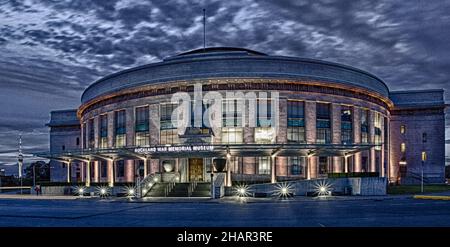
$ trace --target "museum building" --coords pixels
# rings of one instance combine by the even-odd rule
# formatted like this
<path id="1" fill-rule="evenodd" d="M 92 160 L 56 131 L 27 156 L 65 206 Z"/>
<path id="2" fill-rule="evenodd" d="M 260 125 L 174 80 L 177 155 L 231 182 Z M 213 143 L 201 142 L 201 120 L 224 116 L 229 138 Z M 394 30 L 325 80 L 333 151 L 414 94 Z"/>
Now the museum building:
<path id="1" fill-rule="evenodd" d="M 88 186 L 93 183 L 106 183 L 113 187 L 116 183 L 133 182 L 157 174 L 163 181 L 188 182 L 210 182 L 211 173 L 220 172 L 213 164 L 225 162 L 223 170 L 227 187 L 238 182 L 258 183 L 323 178 L 338 174 L 386 177 L 391 183 L 419 183 L 423 170 L 425 183 L 444 183 L 444 93 L 442 89 L 405 91 L 391 91 L 381 79 L 365 71 L 345 65 L 320 60 L 282 56 L 273 56 L 244 48 L 212 47 L 182 53 L 154 63 L 117 72 L 95 81 L 82 94 L 79 109 L 51 111 L 50 127 L 50 151 L 36 155 L 52 160 L 51 181 L 84 182 Z M 192 105 L 195 104 L 195 86 L 201 88 L 202 95 L 215 91 L 224 95 L 228 92 L 254 93 L 257 98 L 245 99 L 241 105 L 238 98 L 224 97 L 219 104 L 221 113 L 214 116 L 220 122 L 219 126 L 208 127 L 204 124 L 188 126 L 182 134 L 174 124 L 173 113 L 177 106 L 171 99 L 174 94 L 182 92 L 192 96 Z M 256 108 L 256 124 L 250 124 L 248 114 Z M 259 108 L 267 108 L 267 118 L 259 118 Z M 278 97 L 259 97 L 261 91 Z M 199 100 L 203 112 L 209 104 Z M 276 127 L 266 122 L 273 123 L 276 118 Z"/>

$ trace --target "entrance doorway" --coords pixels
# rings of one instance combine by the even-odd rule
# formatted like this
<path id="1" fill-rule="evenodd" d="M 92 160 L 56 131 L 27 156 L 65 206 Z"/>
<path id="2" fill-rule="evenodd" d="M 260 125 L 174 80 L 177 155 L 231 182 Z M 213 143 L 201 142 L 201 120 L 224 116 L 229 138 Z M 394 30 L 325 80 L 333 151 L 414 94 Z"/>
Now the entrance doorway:
<path id="1" fill-rule="evenodd" d="M 203 159 L 201 158 L 190 158 L 189 161 L 189 181 L 203 181 Z"/>

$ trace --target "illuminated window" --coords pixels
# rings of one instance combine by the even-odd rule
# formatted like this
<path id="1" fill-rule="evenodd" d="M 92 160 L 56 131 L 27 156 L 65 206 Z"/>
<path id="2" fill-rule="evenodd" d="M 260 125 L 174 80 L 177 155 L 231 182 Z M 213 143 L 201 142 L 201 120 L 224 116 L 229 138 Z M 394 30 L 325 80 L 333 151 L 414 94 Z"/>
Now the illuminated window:
<path id="1" fill-rule="evenodd" d="M 161 130 L 160 135 L 160 144 L 177 144 L 180 142 L 179 139 L 178 130 L 176 129 L 168 129 L 166 130 Z"/>
<path id="2" fill-rule="evenodd" d="M 144 107 L 140 107 L 136 108 L 135 113 L 135 145 L 138 146 L 148 146 L 149 144 L 149 137 L 150 139 L 149 130 L 149 108 L 150 107 L 146 106 Z"/>
<path id="3" fill-rule="evenodd" d="M 406 152 L 406 144 L 405 143 L 401 143 L 401 147 L 399 148 L 401 148 L 401 152 L 404 153 Z"/>
<path id="4" fill-rule="evenodd" d="M 275 141 L 275 129 L 271 127 L 258 127 L 260 128 L 255 128 L 254 136 L 255 140 L 255 143 L 259 143 L 263 144 L 274 143 Z"/>
<path id="5" fill-rule="evenodd" d="M 100 115 L 99 122 L 99 148 L 107 148 L 108 146 L 107 140 L 108 132 L 108 125 L 107 116 L 105 113 L 104 115 Z"/>
<path id="6" fill-rule="evenodd" d="M 382 138 L 382 132 L 383 118 L 381 114 L 377 112 L 375 112 L 374 117 L 375 117 L 374 122 L 374 134 L 375 134 L 374 138 L 375 144 L 375 150 L 381 150 Z"/>
<path id="7" fill-rule="evenodd" d="M 270 174 L 270 157 L 258 157 L 258 174 L 262 174 L 266 175 Z"/>
<path id="8" fill-rule="evenodd" d="M 175 109 L 176 109 L 177 105 L 175 104 L 162 104 L 160 107 L 160 144 L 176 144 L 180 142 L 177 128 L 176 123 L 177 119 L 173 119 L 173 121 L 172 120 L 172 114 Z M 175 126 L 174 123 L 172 123 L 175 122 Z"/>
<path id="9" fill-rule="evenodd" d="M 126 142 L 126 117 L 125 110 L 115 111 L 114 125 L 115 127 L 115 146 L 117 147 L 121 147 L 125 146 Z"/>
<path id="10" fill-rule="evenodd" d="M 235 128 L 229 127 L 231 128 L 222 128 L 222 132 L 221 139 L 222 143 L 243 143 L 243 128 Z"/>
<path id="11" fill-rule="evenodd" d="M 405 133 L 406 129 L 405 125 L 401 125 L 400 128 L 400 133 L 403 134 Z"/>

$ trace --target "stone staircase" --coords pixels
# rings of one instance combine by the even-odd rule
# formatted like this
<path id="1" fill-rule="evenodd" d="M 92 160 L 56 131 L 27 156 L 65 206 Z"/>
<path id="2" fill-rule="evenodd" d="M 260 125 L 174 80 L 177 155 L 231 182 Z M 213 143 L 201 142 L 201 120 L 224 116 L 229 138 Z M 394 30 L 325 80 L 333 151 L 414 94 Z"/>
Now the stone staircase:
<path id="1" fill-rule="evenodd" d="M 168 193 L 167 197 L 210 197 L 210 190 L 211 184 L 204 182 L 199 182 L 195 187 L 190 196 L 189 195 L 189 189 L 190 183 L 176 183 L 172 190 Z M 158 183 L 154 185 L 150 191 L 144 197 L 165 197 L 165 188 L 167 187 L 168 183 L 161 182 L 163 183 Z"/>

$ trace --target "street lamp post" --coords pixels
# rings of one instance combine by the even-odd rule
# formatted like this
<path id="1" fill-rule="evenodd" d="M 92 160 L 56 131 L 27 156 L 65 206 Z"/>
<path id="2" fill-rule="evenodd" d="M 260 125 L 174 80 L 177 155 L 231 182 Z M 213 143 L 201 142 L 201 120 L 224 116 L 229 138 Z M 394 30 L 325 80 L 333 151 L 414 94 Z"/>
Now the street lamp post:
<path id="1" fill-rule="evenodd" d="M 37 186 L 36 185 L 36 181 L 35 170 L 36 165 L 34 163 L 33 168 L 33 187 Z"/>
<path id="2" fill-rule="evenodd" d="M 424 191 L 424 162 L 426 161 L 427 155 L 426 157 L 426 153 L 424 150 L 422 153 L 422 159 L 421 174 L 421 193 L 425 192 Z"/>

